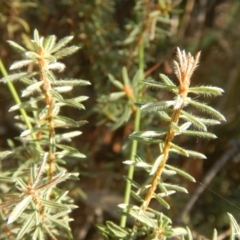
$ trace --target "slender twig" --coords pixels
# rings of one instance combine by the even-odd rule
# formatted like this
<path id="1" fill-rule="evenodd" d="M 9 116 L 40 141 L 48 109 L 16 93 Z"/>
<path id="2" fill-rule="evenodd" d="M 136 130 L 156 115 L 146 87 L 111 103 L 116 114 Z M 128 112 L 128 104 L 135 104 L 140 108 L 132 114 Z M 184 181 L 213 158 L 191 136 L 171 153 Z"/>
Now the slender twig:
<path id="1" fill-rule="evenodd" d="M 143 77 L 144 71 L 144 48 L 143 44 L 142 44 L 139 49 L 139 55 L 138 53 L 139 59 L 139 69 L 141 73 L 140 75 L 140 79 L 144 78 Z M 134 126 L 134 131 L 139 131 L 140 127 L 140 123 L 141 113 L 139 108 L 137 108 L 135 113 Z M 131 190 L 131 183 L 128 181 L 127 181 L 125 190 L 124 201 L 125 204 L 129 204 L 130 200 Z M 133 160 L 135 159 L 135 154 L 136 156 L 137 150 L 138 142 L 135 140 L 132 141 L 130 156 L 130 159 Z M 134 165 L 130 165 L 128 169 L 128 173 L 127 175 L 128 179 L 133 179 L 134 171 Z M 125 227 L 126 226 L 127 216 L 123 215 L 121 216 L 120 225 L 121 227 Z M 139 98 L 140 92 L 138 92 L 137 95 L 137 99 Z"/>
<path id="2" fill-rule="evenodd" d="M 160 179 L 166 163 L 167 162 L 170 149 L 170 144 L 174 137 L 175 133 L 173 125 L 178 123 L 182 108 L 184 107 L 186 98 L 188 93 L 188 89 L 190 85 L 190 79 L 194 70 L 197 66 L 200 55 L 200 51 L 196 56 L 195 59 L 189 54 L 191 53 L 186 54 L 183 50 L 182 53 L 178 47 L 177 49 L 177 57 L 178 61 L 174 61 L 174 67 L 175 73 L 179 81 L 179 100 L 177 100 L 172 115 L 168 132 L 166 136 L 163 150 L 161 154 L 163 156 L 162 160 L 157 169 L 153 177 L 151 182 L 151 186 L 148 191 L 145 197 L 142 207 L 142 212 L 146 211 L 153 196 L 157 186 L 158 181 Z"/>
<path id="3" fill-rule="evenodd" d="M 48 156 L 49 160 L 49 178 L 51 179 L 53 175 L 55 170 L 54 170 L 55 150 L 55 130 L 53 114 L 54 102 L 54 100 L 50 92 L 51 90 L 51 84 L 44 73 L 47 63 L 45 59 L 44 58 L 44 50 L 40 48 L 39 52 L 40 58 L 38 62 L 39 70 L 40 68 L 40 78 L 42 82 L 43 80 L 43 84 L 42 88 L 45 96 L 45 102 L 48 107 L 47 118 L 49 130 L 49 152 Z"/>

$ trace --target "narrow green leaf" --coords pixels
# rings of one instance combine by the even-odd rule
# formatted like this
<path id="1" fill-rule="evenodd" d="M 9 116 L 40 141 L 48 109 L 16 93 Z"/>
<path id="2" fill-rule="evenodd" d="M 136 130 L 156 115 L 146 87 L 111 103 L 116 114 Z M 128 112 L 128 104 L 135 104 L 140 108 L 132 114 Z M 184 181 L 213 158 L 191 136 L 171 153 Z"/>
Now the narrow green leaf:
<path id="1" fill-rule="evenodd" d="M 32 238 L 33 240 L 37 240 L 41 238 L 41 236 L 40 236 L 42 233 L 42 228 L 38 225 L 36 223 L 37 226 L 32 236 Z"/>
<path id="2" fill-rule="evenodd" d="M 25 189 L 25 190 L 29 188 L 28 187 L 26 183 L 24 182 L 23 178 L 17 177 L 16 179 L 15 177 L 16 184 L 20 186 L 20 188 Z"/>
<path id="3" fill-rule="evenodd" d="M 73 131 L 71 132 L 59 134 L 56 135 L 56 139 L 60 141 L 62 140 L 71 141 L 71 139 L 78 136 L 82 134 L 82 132 L 78 131 Z"/>
<path id="4" fill-rule="evenodd" d="M 150 218 L 144 213 L 140 213 L 135 211 L 136 210 L 130 209 L 129 212 L 130 215 L 134 218 L 141 222 L 143 225 L 147 225 L 147 226 L 155 229 L 157 226 L 155 222 L 155 221 Z"/>
<path id="5" fill-rule="evenodd" d="M 32 227 L 35 223 L 34 219 L 35 213 L 34 213 L 29 216 L 28 214 L 28 217 L 26 221 L 21 227 L 16 239 L 19 240 L 23 239 L 22 236 L 23 238 L 24 234 L 29 233 L 32 228 Z"/>
<path id="6" fill-rule="evenodd" d="M 185 148 L 185 150 L 190 158 L 191 157 L 202 159 L 206 159 L 206 156 L 205 155 L 195 151 L 190 150 L 186 150 Z"/>
<path id="7" fill-rule="evenodd" d="M 157 19 L 159 22 L 166 24 L 172 25 L 173 21 L 172 23 L 172 19 L 164 17 L 158 16 Z M 163 29 L 159 29 L 162 31 L 163 31 L 164 35 L 167 35 L 172 34 L 167 31 Z"/>
<path id="8" fill-rule="evenodd" d="M 102 236 L 106 239 L 108 239 L 109 232 L 108 227 L 104 226 L 106 225 L 100 224 L 96 224 L 96 226 L 101 233 Z"/>
<path id="9" fill-rule="evenodd" d="M 172 224 L 172 222 L 170 218 L 165 215 L 161 212 L 157 210 L 155 210 L 149 207 L 147 210 L 147 212 L 153 213 L 157 218 L 159 218 L 162 223 L 161 226 L 165 227 L 164 226 L 164 224 L 166 224 L 165 226 L 169 225 L 167 224 Z"/>
<path id="10" fill-rule="evenodd" d="M 142 132 L 142 131 L 131 133 L 133 134 L 129 135 L 129 138 L 135 140 L 142 142 L 151 143 L 160 143 L 165 142 L 161 139 L 160 138 L 161 136 L 166 134 L 166 129 L 163 128 L 162 131 L 152 131 Z"/>
<path id="11" fill-rule="evenodd" d="M 207 131 L 207 129 L 205 125 L 201 120 L 200 118 L 196 117 L 193 115 L 188 113 L 183 110 L 181 110 L 181 113 L 180 118 L 186 119 L 188 121 L 192 122 L 194 126 L 196 126 L 198 128 L 204 130 L 202 131 Z"/>
<path id="12" fill-rule="evenodd" d="M 177 174 L 175 171 L 166 169 L 165 167 L 163 170 L 163 174 L 167 176 L 173 176 Z"/>
<path id="13" fill-rule="evenodd" d="M 68 124 L 66 122 L 59 120 L 54 119 L 55 128 L 69 128 L 76 127 L 74 123 L 74 125 Z M 86 124 L 87 123 L 88 123 L 87 121 L 83 120 L 79 121 L 77 121 L 75 122 L 79 125 L 77 126 L 80 127 Z"/>
<path id="14" fill-rule="evenodd" d="M 132 179 L 126 176 L 123 176 L 127 181 L 131 183 L 131 187 L 132 186 L 138 189 L 142 187 L 136 182 Z"/>
<path id="15" fill-rule="evenodd" d="M 24 137 L 30 134 L 40 131 L 46 130 L 47 128 L 46 129 L 47 125 L 45 124 L 39 127 L 35 127 L 31 129 L 28 129 L 24 131 L 20 134 L 20 137 Z"/>
<path id="16" fill-rule="evenodd" d="M 17 104 L 13 106 L 9 109 L 9 112 L 17 110 L 21 108 L 27 109 L 28 108 L 32 109 L 32 107 L 31 107 L 33 103 L 35 103 L 45 98 L 43 97 L 45 96 L 40 96 L 33 99 L 28 100 L 30 101 L 19 103 L 21 104 Z M 37 109 L 40 111 L 43 109 L 38 108 L 40 109 L 36 108 Z"/>
<path id="17" fill-rule="evenodd" d="M 67 231 L 71 231 L 71 230 L 66 219 L 62 220 L 61 219 L 57 219 L 49 214 L 45 213 L 45 216 L 50 223 L 48 224 L 53 224 L 59 226 L 59 227 L 67 230 Z"/>
<path id="18" fill-rule="evenodd" d="M 215 229 L 214 228 L 213 233 L 212 240 L 217 240 L 217 230 Z"/>
<path id="19" fill-rule="evenodd" d="M 36 190 L 40 190 L 42 191 L 46 189 L 48 190 L 49 189 L 52 187 L 54 187 L 58 184 L 64 181 L 70 177 L 71 175 L 72 174 L 67 174 L 66 171 L 62 171 L 57 174 L 50 180 L 41 185 L 40 185 L 35 188 Z"/>
<path id="20" fill-rule="evenodd" d="M 214 139 L 218 137 L 214 134 L 207 132 L 196 131 L 184 130 L 185 131 L 181 131 L 180 134 L 193 136 L 206 138 L 210 138 Z"/>
<path id="21" fill-rule="evenodd" d="M 230 239 L 232 240 L 236 239 L 236 235 L 238 237 L 240 237 L 240 228 L 236 220 L 233 216 L 232 214 L 228 213 L 227 213 L 230 220 L 231 234 L 231 235 Z"/>
<path id="22" fill-rule="evenodd" d="M 14 182 L 14 179 L 11 177 L 0 176 L 0 183 L 1 181 L 6 182 Z"/>
<path id="23" fill-rule="evenodd" d="M 125 208 L 130 209 L 132 207 L 139 210 L 140 212 L 140 208 L 137 206 L 133 206 L 129 204 L 121 203 L 122 204 L 118 204 L 117 206 L 122 209 L 127 209 Z"/>
<path id="24" fill-rule="evenodd" d="M 153 11 L 149 14 L 150 19 L 151 18 L 154 18 L 160 15 L 161 15 L 161 11 L 159 10 L 155 10 Z"/>
<path id="25" fill-rule="evenodd" d="M 80 158 L 86 158 L 86 156 L 84 154 L 80 153 L 74 153 L 64 150 L 62 151 L 56 152 L 56 157 L 59 159 L 61 159 L 65 157 Z"/>
<path id="26" fill-rule="evenodd" d="M 109 96 L 109 100 L 112 101 L 118 100 L 120 98 L 126 96 L 126 93 L 124 92 L 113 92 L 115 93 L 111 93 Z"/>
<path id="27" fill-rule="evenodd" d="M 138 69 L 132 80 L 131 86 L 135 95 L 137 95 L 139 90 L 139 83 L 142 82 L 143 74 L 142 75 L 142 70 L 139 69 L 139 71 Z"/>
<path id="28" fill-rule="evenodd" d="M 57 70 L 59 72 L 63 72 L 64 71 L 66 67 L 65 64 L 58 62 L 52 62 L 54 63 L 50 63 L 47 65 L 47 69 L 50 70 Z"/>
<path id="29" fill-rule="evenodd" d="M 202 94 L 208 96 L 212 96 L 210 95 L 216 96 L 223 95 L 221 94 L 225 91 L 224 90 L 218 87 L 208 86 L 201 86 L 197 87 L 192 87 L 188 88 L 188 92 L 190 93 L 194 93 L 199 95 Z"/>
<path id="30" fill-rule="evenodd" d="M 158 185 L 161 191 L 165 193 L 166 195 L 168 191 L 164 184 L 159 180 L 158 181 Z"/>
<path id="31" fill-rule="evenodd" d="M 201 111 L 206 112 L 219 120 L 226 121 L 225 117 L 219 112 L 213 108 L 203 103 L 198 102 L 193 100 L 189 98 L 187 98 L 187 102 L 191 105 L 201 110 Z"/>
<path id="32" fill-rule="evenodd" d="M 50 53 L 53 53 L 59 50 L 68 44 L 73 38 L 73 36 L 69 36 L 65 37 L 61 39 L 57 42 L 57 45 L 56 43 L 52 49 L 51 49 Z"/>
<path id="33" fill-rule="evenodd" d="M 62 96 L 56 91 L 52 89 L 51 91 L 50 89 L 50 92 L 55 99 L 60 102 L 64 100 Z"/>
<path id="34" fill-rule="evenodd" d="M 180 175 L 193 182 L 196 182 L 194 178 L 190 175 L 184 171 L 179 169 L 179 168 L 174 167 L 167 164 L 165 164 L 165 167 L 168 169 L 172 170 L 176 172 Z"/>
<path id="35" fill-rule="evenodd" d="M 86 96 L 80 96 L 78 97 L 69 99 L 67 100 L 71 100 L 77 102 L 82 102 L 88 99 L 90 97 Z"/>
<path id="36" fill-rule="evenodd" d="M 177 87 L 166 75 L 162 74 L 160 74 L 160 77 L 165 84 L 169 86 Z"/>
<path id="37" fill-rule="evenodd" d="M 176 228 L 171 229 L 171 237 L 185 235 L 187 234 L 187 230 L 184 228 L 180 227 L 176 227 Z"/>
<path id="38" fill-rule="evenodd" d="M 127 69 L 128 68 L 124 67 L 122 69 L 122 75 L 125 87 L 126 86 L 130 86 L 131 85 L 130 82 L 127 71 Z"/>
<path id="39" fill-rule="evenodd" d="M 140 138 L 145 139 L 145 138 L 147 139 L 151 138 L 153 139 L 158 138 L 163 136 L 167 133 L 168 129 L 167 127 L 163 127 L 161 130 L 155 131 L 140 131 L 132 133 L 130 136 L 131 139 L 136 139 L 136 140 Z"/>
<path id="40" fill-rule="evenodd" d="M 145 80 L 142 82 L 148 86 L 155 88 L 165 89 L 171 92 L 176 93 L 177 93 L 178 89 L 178 87 L 174 85 L 173 87 L 173 85 L 169 85 L 161 83 L 156 81 L 150 80 Z"/>
<path id="41" fill-rule="evenodd" d="M 63 116 L 57 115 L 59 116 L 55 116 L 54 118 L 63 122 L 70 126 L 77 127 L 79 127 L 78 122 L 73 120 L 70 118 Z"/>
<path id="42" fill-rule="evenodd" d="M 41 92 L 39 91 L 41 91 L 40 87 L 41 87 L 43 83 L 42 81 L 37 81 L 39 82 L 36 82 L 32 84 L 29 86 L 24 90 L 23 91 L 21 96 L 24 97 L 28 96 L 32 94 L 37 91 Z"/>
<path id="43" fill-rule="evenodd" d="M 136 104 L 138 103 L 134 104 L 138 107 L 140 107 L 141 110 L 146 111 L 151 111 L 155 112 L 166 109 L 167 108 L 174 105 L 175 103 L 175 101 L 161 101 L 159 102 L 151 102 L 143 104 Z"/>
<path id="44" fill-rule="evenodd" d="M 59 213 L 59 210 L 56 214 L 52 215 L 50 215 L 56 219 L 64 218 L 64 217 L 69 215 L 69 212 L 70 214 L 72 210 L 63 210 L 65 211 L 60 211 Z"/>
<path id="45" fill-rule="evenodd" d="M 164 187 L 166 187 L 168 189 L 177 190 L 175 191 L 181 192 L 188 193 L 187 189 L 183 187 L 181 187 L 177 185 L 165 183 L 162 183 Z"/>
<path id="46" fill-rule="evenodd" d="M 29 79 L 31 78 L 24 77 L 19 80 L 26 85 L 30 85 L 34 83 L 35 82 L 37 82 L 37 79 L 33 78 Z"/>
<path id="47" fill-rule="evenodd" d="M 0 78 L 0 82 L 4 82 L 5 83 L 9 81 L 11 82 L 17 80 L 18 80 L 23 77 L 28 75 L 28 73 L 26 72 L 22 72 L 20 73 L 12 74 L 2 78 L 1 80 Z"/>
<path id="48" fill-rule="evenodd" d="M 44 206 L 45 207 L 52 209 L 60 209 L 58 210 L 65 209 L 69 210 L 72 208 L 68 205 L 59 203 L 55 201 L 50 201 L 45 199 L 41 199 L 41 202 Z"/>
<path id="49" fill-rule="evenodd" d="M 67 106 L 76 108 L 81 109 L 85 109 L 84 105 L 75 101 L 71 99 L 65 99 L 60 102 L 56 103 L 56 106 Z"/>
<path id="50" fill-rule="evenodd" d="M 32 196 L 27 196 L 19 203 L 18 203 L 10 214 L 8 220 L 7 224 L 9 224 L 15 221 L 27 207 L 32 199 Z"/>
<path id="51" fill-rule="evenodd" d="M 54 56 L 56 59 L 59 59 L 72 54 L 79 50 L 79 47 L 73 46 L 64 48 L 61 50 L 55 53 Z"/>
<path id="52" fill-rule="evenodd" d="M 127 45 L 131 43 L 136 40 L 137 33 L 138 35 L 141 31 L 141 29 L 140 25 L 135 25 L 134 27 L 128 36 L 122 43 L 123 45 Z"/>
<path id="53" fill-rule="evenodd" d="M 163 159 L 163 156 L 165 155 L 160 155 L 155 161 L 150 172 L 150 175 L 156 174 L 155 173 L 157 170 Z"/>
<path id="54" fill-rule="evenodd" d="M 56 144 L 57 147 L 61 149 L 66 150 L 70 152 L 78 153 L 80 152 L 76 149 L 70 146 L 61 144 Z"/>
<path id="55" fill-rule="evenodd" d="M 0 152 L 0 161 L 12 153 L 12 151 L 7 151 L 9 150 Z"/>
<path id="56" fill-rule="evenodd" d="M 60 93 L 62 93 L 72 91 L 73 87 L 71 86 L 61 86 L 57 87 L 54 87 L 54 90 Z"/>
<path id="57" fill-rule="evenodd" d="M 197 117 L 196 116 L 194 117 L 200 119 L 198 120 L 207 125 L 215 125 L 220 124 L 220 121 L 212 119 L 203 118 Z"/>
<path id="58" fill-rule="evenodd" d="M 141 203 L 144 201 L 140 196 L 133 191 L 131 191 L 131 196 L 136 200 Z"/>
<path id="59" fill-rule="evenodd" d="M 40 44 L 40 40 L 38 30 L 36 29 L 34 29 L 34 41 L 39 45 Z"/>
<path id="60" fill-rule="evenodd" d="M 171 118 L 166 112 L 162 111 L 158 111 L 159 116 L 164 120 L 166 121 L 170 121 L 171 119 Z"/>
<path id="61" fill-rule="evenodd" d="M 192 124 L 192 122 L 186 122 L 180 126 L 179 127 L 179 131 L 181 132 L 187 130 Z"/>
<path id="62" fill-rule="evenodd" d="M 193 238 L 190 230 L 187 226 L 186 228 L 187 232 L 188 240 L 193 240 Z"/>
<path id="63" fill-rule="evenodd" d="M 171 123 L 171 127 L 175 132 L 179 132 L 180 130 L 180 126 L 179 128 L 178 123 L 172 122 Z"/>
<path id="64" fill-rule="evenodd" d="M 162 197 L 166 197 L 176 193 L 176 191 L 172 190 L 167 191 L 165 194 L 165 192 L 157 194 L 158 196 L 164 198 Z"/>
<path id="65" fill-rule="evenodd" d="M 7 42 L 16 50 L 20 52 L 21 53 L 23 53 L 27 51 L 27 50 L 18 44 L 13 41 L 9 40 Z"/>
<path id="66" fill-rule="evenodd" d="M 128 165 L 135 165 L 135 161 L 131 160 L 127 160 L 122 162 L 125 164 Z"/>
<path id="67" fill-rule="evenodd" d="M 20 60 L 22 61 L 17 61 L 13 63 L 10 67 L 10 71 L 11 70 L 19 69 L 28 65 L 34 61 L 31 60 Z"/>
<path id="68" fill-rule="evenodd" d="M 151 165 L 145 162 L 139 162 L 134 165 L 137 167 L 143 168 L 147 170 L 147 169 L 151 169 L 153 167 Z"/>
<path id="69" fill-rule="evenodd" d="M 36 60 L 41 59 L 40 55 L 35 52 L 30 51 L 26 51 L 28 52 L 25 52 L 25 56 L 30 59 L 32 60 Z"/>
<path id="70" fill-rule="evenodd" d="M 55 44 L 56 40 L 56 36 L 55 35 L 51 35 L 47 37 L 44 41 L 43 47 L 45 50 L 45 52 L 51 52 L 51 51 Z"/>
<path id="71" fill-rule="evenodd" d="M 176 145 L 172 143 L 170 143 L 171 149 L 170 147 L 170 151 L 174 152 L 181 155 L 188 157 L 189 156 L 186 150 L 177 145 Z"/>
<path id="72" fill-rule="evenodd" d="M 170 205 L 161 197 L 157 194 L 154 193 L 154 196 L 159 203 L 163 206 L 168 209 L 170 209 Z"/>
<path id="73" fill-rule="evenodd" d="M 122 125 L 123 125 L 123 123 L 128 121 L 130 117 L 132 112 L 128 105 L 125 105 L 124 107 L 124 111 L 114 124 L 111 127 L 111 129 L 114 130 L 118 128 Z"/>
<path id="74" fill-rule="evenodd" d="M 123 84 L 119 81 L 117 80 L 115 80 L 114 76 L 110 74 L 108 74 L 108 77 L 112 84 L 119 89 L 123 90 L 124 88 Z"/>
<path id="75" fill-rule="evenodd" d="M 45 53 L 44 57 L 45 61 L 46 61 L 51 64 L 52 63 L 56 63 L 57 61 L 57 59 L 53 56 L 48 53 Z"/>
<path id="76" fill-rule="evenodd" d="M 63 85 L 78 86 L 85 86 L 90 85 L 92 84 L 88 81 L 80 79 L 65 79 L 67 80 L 63 79 L 65 80 L 58 80 L 51 84 L 56 85 L 61 85 L 65 86 Z"/>
<path id="77" fill-rule="evenodd" d="M 129 234 L 125 229 L 113 223 L 114 222 L 107 221 L 106 224 L 110 232 L 111 231 L 113 235 L 113 236 L 117 236 L 119 238 L 124 238 L 128 236 Z"/>

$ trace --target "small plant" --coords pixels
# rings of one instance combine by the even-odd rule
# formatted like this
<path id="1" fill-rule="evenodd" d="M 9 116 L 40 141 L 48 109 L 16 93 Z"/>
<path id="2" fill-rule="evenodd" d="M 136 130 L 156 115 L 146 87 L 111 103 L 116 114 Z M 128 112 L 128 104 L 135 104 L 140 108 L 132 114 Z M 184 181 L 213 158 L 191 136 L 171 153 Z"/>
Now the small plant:
<path id="1" fill-rule="evenodd" d="M 202 153 L 183 148 L 182 140 L 190 137 L 215 139 L 215 135 L 209 132 L 207 128 L 226 120 L 216 109 L 201 101 L 202 97 L 219 96 L 224 92 L 221 88 L 209 86 L 191 86 L 191 77 L 199 63 L 200 53 L 195 56 L 176 48 L 177 61 L 174 61 L 174 70 L 178 80 L 177 85 L 165 75 L 160 74 L 161 82 L 155 81 L 158 68 L 163 68 L 167 73 L 170 69 L 167 60 L 173 45 L 182 45 L 179 32 L 187 27 L 186 20 L 192 22 L 188 17 L 190 1 L 168 0 L 150 1 L 105 1 L 93 0 L 92 4 L 73 1 L 60 1 L 46 6 L 46 10 L 36 9 L 41 16 L 38 23 L 50 23 L 47 31 L 53 27 L 58 26 L 55 33 L 71 30 L 81 41 L 85 51 L 76 60 L 76 66 L 82 62 L 86 68 L 80 73 L 88 79 L 93 79 L 93 101 L 97 98 L 97 104 L 89 109 L 88 116 L 94 114 L 94 123 L 107 125 L 113 131 L 120 127 L 125 128 L 124 135 L 132 127 L 132 133 L 124 145 L 122 153 L 127 155 L 124 162 L 127 167 L 125 191 L 123 203 L 119 204 L 121 218 L 119 223 L 107 221 L 105 225 L 99 223 L 98 227 L 105 239 L 124 240 L 193 239 L 191 231 L 188 227 L 176 226 L 175 220 L 169 212 L 172 195 L 178 192 L 189 192 L 179 180 L 178 175 L 194 182 L 194 178 L 187 173 L 171 164 L 171 159 L 180 156 L 184 158 L 206 158 Z M 9 111 L 20 111 L 16 118 L 16 125 L 21 132 L 16 142 L 8 140 L 9 150 L 0 152 L 0 239 L 41 239 L 74 239 L 69 224 L 71 211 L 75 208 L 71 192 L 71 180 L 78 180 L 78 173 L 68 172 L 70 161 L 78 169 L 80 159 L 86 156 L 70 145 L 73 137 L 80 135 L 79 127 L 87 122 L 65 116 L 65 107 L 84 109 L 82 102 L 86 100 L 86 96 L 72 97 L 71 90 L 76 86 L 90 85 L 88 81 L 76 79 L 67 79 L 60 77 L 66 66 L 58 60 L 75 52 L 80 48 L 66 45 L 73 39 L 69 36 L 57 41 L 54 35 L 43 39 L 35 29 L 33 41 L 26 35 L 22 35 L 26 48 L 12 41 L 7 42 L 22 55 L 22 59 L 12 64 L 10 68 L 14 73 L 7 77 L 0 59 L 0 70 L 4 76 L 0 81 L 7 84 L 16 103 Z M 3 14 L 3 21 L 10 24 L 4 31 L 11 37 L 23 26 L 27 32 L 35 23 L 38 17 L 36 12 L 27 11 L 26 21 L 15 17 L 15 9 L 19 14 L 24 7 L 35 7 L 34 3 L 24 3 L 14 0 L 9 4 L 5 0 L 7 12 Z M 232 214 L 228 213 L 231 231 L 230 240 L 240 238 L 240 228 Z M 50 6 L 56 8 L 61 16 L 61 22 L 54 21 Z M 13 84 L 18 81 L 19 86 L 24 85 L 20 101 Z M 98 146 L 93 148 L 94 156 L 99 157 L 94 150 L 102 146 L 102 141 L 97 141 Z M 217 240 L 219 235 L 214 228 L 212 239 Z M 2 48 L 4 57 L 7 48 Z M 105 81 L 108 73 L 109 82 Z M 76 186 L 74 193 L 80 189 Z M 186 8 L 184 15 L 181 9 Z M 198 46 L 189 44 L 191 48 Z M 167 92 L 168 100 L 164 100 Z M 122 72 L 118 69 L 123 65 Z M 36 20 L 30 22 L 27 19 Z M 191 219 L 192 223 L 196 218 Z"/>
<path id="2" fill-rule="evenodd" d="M 72 138 L 81 134 L 80 130 L 67 130 L 70 129 L 77 129 L 86 122 L 72 119 L 62 115 L 62 108 L 66 106 L 81 109 L 85 109 L 81 102 L 87 99 L 86 95 L 72 98 L 66 98 L 64 94 L 70 92 L 74 86 L 83 86 L 91 84 L 88 81 L 76 79 L 58 79 L 54 72 L 61 72 L 65 69 L 65 65 L 57 60 L 74 53 L 79 49 L 77 46 L 65 46 L 71 41 L 73 37 L 65 37 L 56 43 L 56 37 L 52 35 L 46 38 L 40 37 L 37 30 L 35 30 L 32 42 L 32 49 L 28 50 L 12 41 L 8 41 L 12 47 L 22 54 L 23 59 L 12 64 L 10 70 L 17 70 L 26 67 L 32 71 L 17 72 L 1 79 L 1 82 L 20 81 L 28 86 L 22 91 L 22 98 L 28 97 L 27 100 L 11 107 L 10 111 L 19 110 L 24 110 L 21 115 L 17 117 L 22 132 L 18 140 L 23 144 L 19 147 L 12 146 L 12 151 L 7 151 L 2 153 L 1 158 L 5 157 L 1 164 L 3 171 L 0 177 L 0 181 L 7 183 L 1 186 L 3 193 L 0 193 L 0 208 L 2 209 L 1 218 L 5 220 L 7 217 L 7 223 L 2 228 L 0 235 L 0 239 L 47 239 L 47 235 L 54 239 L 73 239 L 68 222 L 72 220 L 68 216 L 72 209 L 76 207 L 63 188 L 58 188 L 58 184 L 68 179 L 77 179 L 78 173 L 68 173 L 64 166 L 68 160 L 79 159 L 86 156 L 68 144 Z M 9 165 L 5 159 L 12 159 L 13 163 Z M 27 110 L 28 115 L 24 114 Z"/>
<path id="3" fill-rule="evenodd" d="M 121 204 L 118 206 L 124 210 L 119 212 L 123 215 L 136 220 L 132 227 L 119 226 L 112 222 L 107 221 L 106 226 L 99 224 L 99 228 L 106 239 L 164 239 L 177 236 L 183 237 L 188 235 L 188 239 L 192 239 L 191 231 L 188 228 L 172 227 L 172 220 L 166 215 L 149 206 L 153 198 L 168 210 L 170 206 L 164 198 L 169 196 L 178 191 L 188 193 L 187 189 L 181 186 L 164 182 L 164 176 L 169 176 L 174 177 L 177 173 L 191 181 L 195 182 L 194 178 L 179 168 L 167 164 L 168 159 L 173 154 L 177 154 L 186 157 L 190 157 L 204 159 L 205 155 L 195 151 L 182 148 L 173 142 L 174 138 L 181 135 L 209 138 L 215 138 L 217 136 L 207 131 L 207 126 L 218 124 L 226 119 L 223 115 L 207 104 L 200 101 L 196 101 L 194 96 L 218 96 L 222 94 L 223 90 L 217 87 L 207 86 L 190 87 L 191 77 L 199 62 L 200 52 L 194 57 L 190 54 L 177 48 L 177 61 L 174 61 L 174 71 L 179 82 L 179 86 L 175 85 L 168 77 L 162 74 L 160 76 L 162 83 L 151 80 L 144 80 L 143 84 L 156 89 L 164 89 L 176 95 L 172 100 L 164 101 L 156 101 L 144 103 L 136 103 L 135 105 L 148 115 L 152 112 L 163 120 L 167 122 L 167 126 L 156 130 L 142 131 L 133 132 L 130 136 L 131 139 L 150 144 L 157 144 L 160 150 L 160 154 L 152 164 L 148 162 L 140 156 L 136 155 L 134 160 L 128 160 L 123 163 L 143 169 L 147 172 L 149 180 L 144 185 L 140 185 L 132 179 L 126 177 L 126 179 L 134 190 L 130 191 L 132 196 L 140 204 Z M 232 232 L 231 239 L 234 239 L 239 233 L 239 229 L 233 216 L 229 214 Z M 213 239 L 217 239 L 217 231 L 214 229 Z M 198 116 L 195 112 L 203 112 L 203 116 Z"/>

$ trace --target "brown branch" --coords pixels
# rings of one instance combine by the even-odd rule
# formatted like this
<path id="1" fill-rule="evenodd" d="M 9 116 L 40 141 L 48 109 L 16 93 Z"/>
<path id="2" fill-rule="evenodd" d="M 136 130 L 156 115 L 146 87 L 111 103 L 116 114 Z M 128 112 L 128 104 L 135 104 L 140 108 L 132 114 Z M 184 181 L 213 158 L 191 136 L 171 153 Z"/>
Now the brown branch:
<path id="1" fill-rule="evenodd" d="M 43 49 L 40 49 L 39 53 L 40 57 L 38 64 L 39 65 L 40 73 L 40 78 L 43 83 L 42 89 L 45 96 L 45 102 L 48 107 L 47 117 L 46 118 L 48 122 L 49 132 L 49 156 L 48 154 L 49 162 L 49 178 L 51 179 L 53 176 L 55 169 L 54 170 L 55 150 L 55 141 L 54 143 L 55 137 L 55 130 L 53 112 L 54 104 L 54 100 L 50 92 L 51 88 L 51 84 L 49 80 L 47 78 L 44 73 L 44 69 L 46 69 L 47 62 L 44 58 L 44 53 Z"/>
<path id="2" fill-rule="evenodd" d="M 170 148 L 170 144 L 174 138 L 175 132 L 172 126 L 173 123 L 176 124 L 178 123 L 182 108 L 184 107 L 186 98 L 188 93 L 188 89 L 190 84 L 190 79 L 194 70 L 197 66 L 200 55 L 198 52 L 195 58 L 193 58 L 190 53 L 186 54 L 185 51 L 181 51 L 177 47 L 177 57 L 178 61 L 174 61 L 174 67 L 175 73 L 179 81 L 179 100 L 176 100 L 173 113 L 171 119 L 169 129 L 167 135 L 165 139 L 164 147 L 162 152 L 163 158 L 154 175 L 151 182 L 151 186 L 148 191 L 145 197 L 144 202 L 142 206 L 142 210 L 144 213 L 147 209 L 153 196 L 157 186 L 157 184 L 162 175 L 166 163 L 168 159 Z"/>

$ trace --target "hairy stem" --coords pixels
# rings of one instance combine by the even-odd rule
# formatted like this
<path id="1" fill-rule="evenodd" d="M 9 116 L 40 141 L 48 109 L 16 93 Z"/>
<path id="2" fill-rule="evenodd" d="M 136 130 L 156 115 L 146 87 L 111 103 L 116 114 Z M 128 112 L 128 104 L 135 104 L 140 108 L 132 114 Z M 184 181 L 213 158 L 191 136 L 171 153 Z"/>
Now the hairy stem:
<path id="1" fill-rule="evenodd" d="M 175 134 L 174 130 L 171 125 L 173 124 L 171 123 L 178 123 L 182 107 L 183 109 L 184 104 L 182 104 L 180 108 L 175 110 L 172 115 L 170 123 L 170 125 L 165 141 L 163 151 L 162 150 L 163 157 L 161 162 L 157 169 L 156 173 L 155 173 L 151 182 L 151 186 L 148 191 L 146 195 L 144 200 L 143 207 L 142 211 L 145 212 L 148 207 L 151 200 L 156 189 L 159 178 L 160 179 L 166 163 L 168 159 L 170 147 L 170 143 L 171 143 L 173 139 Z"/>
<path id="2" fill-rule="evenodd" d="M 54 170 L 55 150 L 55 130 L 53 113 L 54 103 L 50 90 L 51 90 L 51 84 L 44 73 L 44 71 L 46 68 L 46 62 L 44 58 L 44 52 L 41 48 L 39 56 L 40 55 L 41 57 L 38 63 L 40 71 L 40 78 L 42 82 L 43 80 L 43 84 L 42 88 L 45 96 L 45 102 L 48 107 L 48 110 L 46 118 L 48 122 L 49 134 L 49 152 L 48 156 L 49 164 L 49 178 L 51 179 L 53 176 L 55 169 Z"/>
<path id="3" fill-rule="evenodd" d="M 185 51 L 181 51 L 177 47 L 177 56 L 178 62 L 174 61 L 174 67 L 175 73 L 179 81 L 178 95 L 171 118 L 170 123 L 169 130 L 166 136 L 164 147 L 162 153 L 163 157 L 161 162 L 158 167 L 153 177 L 151 182 L 151 186 L 148 191 L 145 197 L 144 202 L 142 206 L 143 213 L 147 209 L 156 189 L 159 178 L 160 179 L 166 163 L 167 162 L 170 149 L 170 145 L 174 137 L 175 132 L 172 126 L 173 123 L 177 124 L 178 123 L 182 108 L 184 107 L 190 84 L 190 80 L 193 73 L 197 66 L 200 55 L 200 52 L 197 53 L 195 57 L 196 58 L 192 57 L 190 53 L 186 54 Z"/>

